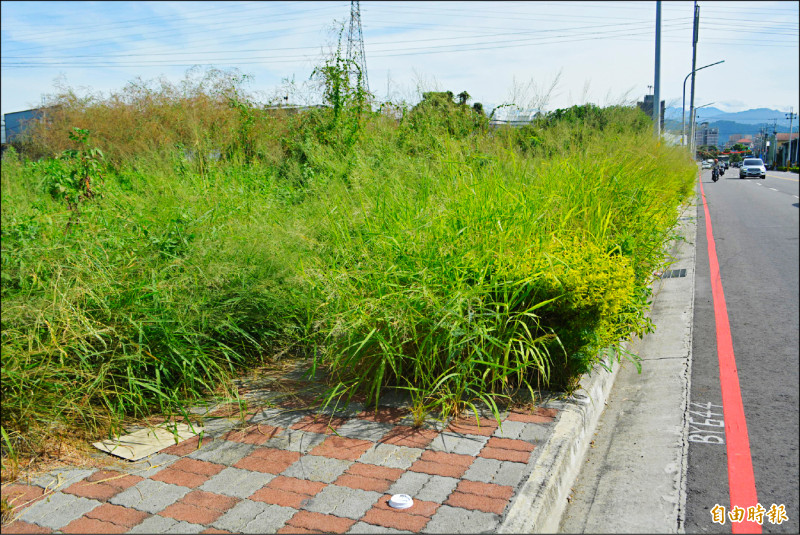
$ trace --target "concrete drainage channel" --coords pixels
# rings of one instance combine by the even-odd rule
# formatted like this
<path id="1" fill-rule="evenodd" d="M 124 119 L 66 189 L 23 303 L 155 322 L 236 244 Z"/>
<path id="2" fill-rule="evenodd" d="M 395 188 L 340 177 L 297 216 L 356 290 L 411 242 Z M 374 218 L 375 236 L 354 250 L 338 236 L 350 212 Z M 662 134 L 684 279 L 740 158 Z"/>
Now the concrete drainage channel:
<path id="1" fill-rule="evenodd" d="M 501 533 L 556 533 L 567 505 L 567 497 L 581 470 L 591 441 L 604 410 L 621 365 L 612 359 L 610 373 L 598 366 L 591 375 L 583 377 L 579 391 L 568 401 L 549 404 L 559 409 L 559 418 L 546 441 L 541 445 L 529 478 L 521 487 L 497 531 Z M 691 361 L 691 334 L 695 261 L 696 220 L 686 215 L 694 212 L 695 205 L 684 207 L 679 222 L 681 239 L 669 244 L 676 269 L 667 270 L 653 283 L 654 309 L 664 285 L 674 278 L 688 278 L 681 295 L 677 300 L 674 295 L 664 298 L 666 311 L 656 318 L 657 331 L 644 338 L 671 338 L 665 345 L 670 356 L 683 363 L 682 384 L 673 401 L 674 418 L 683 418 L 681 407 L 685 408 L 688 402 Z M 667 511 L 658 516 L 658 526 L 648 526 L 644 531 L 682 532 L 685 507 L 685 460 L 688 449 L 685 424 L 668 440 L 672 440 L 672 461 L 681 468 L 671 475 L 667 474 L 663 485 L 668 488 L 672 499 Z M 631 349 L 631 343 L 625 343 L 625 350 Z M 624 526 L 634 532 L 636 526 Z M 681 319 L 671 317 L 680 312 Z"/>

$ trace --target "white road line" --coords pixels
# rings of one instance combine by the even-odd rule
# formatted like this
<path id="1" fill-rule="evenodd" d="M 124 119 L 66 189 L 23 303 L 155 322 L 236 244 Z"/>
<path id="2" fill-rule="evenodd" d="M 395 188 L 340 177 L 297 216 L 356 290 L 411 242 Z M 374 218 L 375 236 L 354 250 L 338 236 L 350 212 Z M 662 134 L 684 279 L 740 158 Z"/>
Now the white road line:
<path id="1" fill-rule="evenodd" d="M 779 191 L 775 188 L 770 188 L 772 187 L 768 188 L 774 191 Z"/>
<path id="2" fill-rule="evenodd" d="M 792 197 L 800 199 L 800 197 L 796 195 L 795 195 Z"/>

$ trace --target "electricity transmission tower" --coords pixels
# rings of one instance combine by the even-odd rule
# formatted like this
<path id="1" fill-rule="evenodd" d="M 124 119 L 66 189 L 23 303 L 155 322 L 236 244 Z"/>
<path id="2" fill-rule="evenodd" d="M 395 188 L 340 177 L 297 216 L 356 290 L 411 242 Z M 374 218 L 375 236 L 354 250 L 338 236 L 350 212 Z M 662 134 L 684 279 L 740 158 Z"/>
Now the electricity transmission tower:
<path id="1" fill-rule="evenodd" d="M 348 36 L 347 49 L 347 59 L 351 65 L 356 65 L 361 72 L 361 80 L 366 91 L 369 91 L 366 62 L 363 37 L 361 23 L 359 0 L 351 0 L 351 9 Z M 358 79 L 355 71 L 350 72 L 351 79 Z"/>

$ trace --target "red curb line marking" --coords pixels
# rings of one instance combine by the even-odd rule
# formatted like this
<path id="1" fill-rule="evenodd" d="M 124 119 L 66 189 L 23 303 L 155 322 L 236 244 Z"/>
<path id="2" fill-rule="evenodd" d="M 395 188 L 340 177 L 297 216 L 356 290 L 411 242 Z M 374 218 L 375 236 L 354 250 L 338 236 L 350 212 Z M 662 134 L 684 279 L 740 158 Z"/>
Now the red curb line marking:
<path id="1" fill-rule="evenodd" d="M 738 506 L 745 509 L 758 503 L 747 428 L 734 353 L 726 303 L 724 295 L 710 216 L 700 175 L 699 180 L 705 215 L 711 282 L 716 328 L 717 350 L 719 363 L 721 391 L 725 426 L 730 502 L 731 508 Z M 755 522 L 731 522 L 732 533 L 762 533 L 762 526 Z"/>

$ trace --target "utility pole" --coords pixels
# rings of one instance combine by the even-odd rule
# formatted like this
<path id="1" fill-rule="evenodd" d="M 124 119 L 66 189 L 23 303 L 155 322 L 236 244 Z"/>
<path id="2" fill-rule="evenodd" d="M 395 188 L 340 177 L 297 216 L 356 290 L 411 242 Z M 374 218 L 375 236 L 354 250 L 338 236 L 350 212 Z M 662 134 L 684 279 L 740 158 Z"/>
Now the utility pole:
<path id="1" fill-rule="evenodd" d="M 351 66 L 355 65 L 360 71 L 360 79 L 363 83 L 364 87 L 368 93 L 369 88 L 363 37 L 361 22 L 359 0 L 351 0 L 351 10 L 348 37 L 347 50 L 347 59 Z M 351 76 L 355 76 L 357 83 L 359 78 L 358 73 L 351 71 Z"/>
<path id="2" fill-rule="evenodd" d="M 787 167 L 791 162 L 792 135 L 792 123 L 793 119 L 798 115 L 793 113 L 793 107 L 790 107 L 790 111 L 786 116 L 789 120 L 789 145 L 788 143 L 786 158 L 784 163 Z M 800 133 L 800 127 L 799 130 Z"/>
<path id="3" fill-rule="evenodd" d="M 692 158 L 695 158 L 695 149 L 694 116 L 695 77 L 696 69 L 696 60 L 697 44 L 699 36 L 699 17 L 700 9 L 695 0 L 694 5 L 694 15 L 693 38 L 692 66 L 691 79 L 690 104 L 690 143 Z"/>
<path id="4" fill-rule="evenodd" d="M 660 95 L 660 67 L 661 45 L 661 0 L 657 0 L 656 5 L 656 20 L 655 43 L 655 68 L 654 87 L 653 104 L 654 136 L 658 138 L 661 134 L 661 118 Z"/>
<path id="5" fill-rule="evenodd" d="M 773 157 L 771 161 L 772 165 L 775 166 L 775 160 L 777 156 L 777 119 L 773 119 L 773 138 L 772 149 Z"/>

